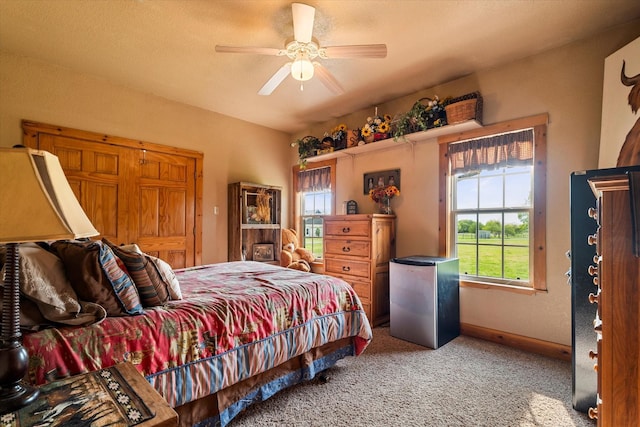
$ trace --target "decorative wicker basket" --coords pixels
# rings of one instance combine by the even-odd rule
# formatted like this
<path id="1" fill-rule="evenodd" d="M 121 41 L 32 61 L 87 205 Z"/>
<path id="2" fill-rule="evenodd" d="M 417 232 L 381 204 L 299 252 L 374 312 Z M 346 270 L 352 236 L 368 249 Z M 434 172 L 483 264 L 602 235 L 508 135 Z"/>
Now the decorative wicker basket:
<path id="1" fill-rule="evenodd" d="M 482 98 L 478 92 L 474 92 L 451 100 L 445 107 L 448 124 L 452 124 L 470 120 L 475 120 L 482 123 Z"/>

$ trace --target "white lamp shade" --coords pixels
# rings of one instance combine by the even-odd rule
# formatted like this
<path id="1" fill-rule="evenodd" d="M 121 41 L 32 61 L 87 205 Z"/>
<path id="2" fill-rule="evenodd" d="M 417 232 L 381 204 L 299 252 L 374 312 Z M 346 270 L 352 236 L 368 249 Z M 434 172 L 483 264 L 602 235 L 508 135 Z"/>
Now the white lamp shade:
<path id="1" fill-rule="evenodd" d="M 25 148 L 0 148 L 0 243 L 11 243 L 45 241 L 88 237 L 100 234 L 93 226 L 80 205 L 67 180 L 57 157 L 51 153 Z"/>

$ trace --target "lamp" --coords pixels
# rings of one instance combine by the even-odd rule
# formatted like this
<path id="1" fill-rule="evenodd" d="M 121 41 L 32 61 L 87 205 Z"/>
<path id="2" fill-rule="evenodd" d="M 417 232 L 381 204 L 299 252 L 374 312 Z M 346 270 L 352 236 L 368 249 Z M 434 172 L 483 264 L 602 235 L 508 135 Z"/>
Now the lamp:
<path id="1" fill-rule="evenodd" d="M 291 74 L 293 78 L 299 81 L 308 81 L 313 77 L 314 73 L 314 67 L 308 56 L 307 52 L 300 51 L 297 55 L 295 60 L 291 66 Z"/>
<path id="2" fill-rule="evenodd" d="M 50 153 L 26 148 L 0 148 L 0 244 L 6 244 L 6 266 L 4 282 L 0 339 L 0 407 L 4 410 L 14 410 L 32 403 L 38 397 L 38 390 L 22 382 L 28 370 L 28 355 L 22 344 L 22 337 L 19 326 L 20 322 L 19 297 L 19 243 L 67 239 L 95 236 L 99 234 L 86 216 L 67 181 L 57 157 Z"/>

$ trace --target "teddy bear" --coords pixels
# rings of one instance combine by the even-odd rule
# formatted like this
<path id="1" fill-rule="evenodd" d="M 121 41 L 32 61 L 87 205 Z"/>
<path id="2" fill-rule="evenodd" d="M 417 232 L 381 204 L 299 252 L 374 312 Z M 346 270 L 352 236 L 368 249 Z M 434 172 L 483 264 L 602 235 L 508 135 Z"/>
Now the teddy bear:
<path id="1" fill-rule="evenodd" d="M 280 260 L 280 265 L 284 267 L 291 268 L 303 271 L 311 271 L 310 265 L 315 259 L 314 255 L 307 248 L 298 247 L 299 242 L 297 233 L 295 229 L 282 229 L 282 248 Z"/>

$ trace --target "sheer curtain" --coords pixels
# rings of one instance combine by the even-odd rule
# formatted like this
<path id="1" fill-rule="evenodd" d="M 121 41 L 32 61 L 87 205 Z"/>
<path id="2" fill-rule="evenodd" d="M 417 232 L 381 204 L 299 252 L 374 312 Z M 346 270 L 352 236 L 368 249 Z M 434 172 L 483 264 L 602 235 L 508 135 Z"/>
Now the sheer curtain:
<path id="1" fill-rule="evenodd" d="M 531 165 L 533 163 L 534 143 L 533 128 L 521 131 L 501 134 L 448 144 L 448 155 L 451 167 L 451 174 L 476 172 L 480 170 L 490 170 L 507 166 Z"/>

